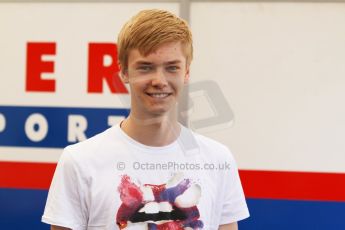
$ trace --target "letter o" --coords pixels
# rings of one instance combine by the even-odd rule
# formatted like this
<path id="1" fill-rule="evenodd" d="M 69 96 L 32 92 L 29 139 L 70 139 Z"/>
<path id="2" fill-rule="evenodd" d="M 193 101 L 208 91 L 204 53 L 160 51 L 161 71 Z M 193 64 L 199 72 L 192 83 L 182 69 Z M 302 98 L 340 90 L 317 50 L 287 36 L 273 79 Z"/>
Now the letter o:
<path id="1" fill-rule="evenodd" d="M 30 115 L 26 121 L 25 126 L 25 131 L 27 136 L 31 141 L 38 142 L 44 139 L 46 136 L 48 132 L 48 123 L 45 117 L 42 115 L 38 113 L 36 113 L 31 115 Z M 35 125 L 38 125 L 38 129 L 36 130 L 34 129 Z"/>
<path id="2" fill-rule="evenodd" d="M 4 131 L 6 127 L 6 120 L 5 116 L 1 113 L 0 114 L 0 132 Z"/>

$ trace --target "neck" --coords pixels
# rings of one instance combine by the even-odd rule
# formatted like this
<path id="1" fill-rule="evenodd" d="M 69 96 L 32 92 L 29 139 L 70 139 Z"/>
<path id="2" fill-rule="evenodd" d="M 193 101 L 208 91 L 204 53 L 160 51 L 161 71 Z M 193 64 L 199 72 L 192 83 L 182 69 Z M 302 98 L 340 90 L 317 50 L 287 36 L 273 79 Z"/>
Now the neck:
<path id="1" fill-rule="evenodd" d="M 167 115 L 146 119 L 140 119 L 130 114 L 121 124 L 122 130 L 129 136 L 135 140 L 145 145 L 152 146 L 164 146 L 169 144 L 175 141 L 178 137 L 180 133 L 180 126 L 177 121 L 176 117 L 172 117 Z"/>

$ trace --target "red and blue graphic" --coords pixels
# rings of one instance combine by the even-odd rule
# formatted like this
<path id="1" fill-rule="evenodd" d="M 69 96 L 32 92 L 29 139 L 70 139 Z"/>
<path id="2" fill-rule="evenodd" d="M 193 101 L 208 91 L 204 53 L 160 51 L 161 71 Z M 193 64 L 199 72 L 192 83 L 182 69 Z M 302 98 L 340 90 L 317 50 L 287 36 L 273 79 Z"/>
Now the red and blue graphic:
<path id="1" fill-rule="evenodd" d="M 141 187 L 132 182 L 129 176 L 125 175 L 123 176 L 118 189 L 122 203 L 117 213 L 116 222 L 120 229 L 124 229 L 131 224 L 147 226 L 146 229 L 153 230 L 163 230 L 167 229 L 182 230 L 188 227 L 190 229 L 203 229 L 203 223 L 200 219 L 200 214 L 197 205 L 201 194 L 199 185 L 193 184 L 190 179 L 182 179 L 180 182 L 173 184 L 177 178 L 178 173 L 165 184 L 157 185 L 145 184 Z M 188 192 L 188 199 L 186 196 Z"/>

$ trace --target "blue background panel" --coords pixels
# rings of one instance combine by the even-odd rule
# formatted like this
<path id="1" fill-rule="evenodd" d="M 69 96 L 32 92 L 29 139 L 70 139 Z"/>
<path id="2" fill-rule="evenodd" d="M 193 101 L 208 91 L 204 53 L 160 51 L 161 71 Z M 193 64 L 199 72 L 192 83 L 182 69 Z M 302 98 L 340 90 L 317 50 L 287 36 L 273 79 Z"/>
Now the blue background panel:
<path id="1" fill-rule="evenodd" d="M 250 218 L 240 222 L 240 230 L 345 230 L 345 202 L 303 201 L 281 200 L 259 199 L 247 199 L 248 206 L 251 214 Z"/>
<path id="2" fill-rule="evenodd" d="M 0 189 L 0 230 L 48 230 L 50 229 L 49 225 L 44 224 L 40 222 L 41 218 L 44 208 L 47 196 L 47 190 L 29 190 L 7 189 Z"/>
<path id="3" fill-rule="evenodd" d="M 5 129 L 0 134 L 0 146 L 28 147 L 45 148 L 63 148 L 68 145 L 75 143 L 67 141 L 68 131 L 68 119 L 70 115 L 80 115 L 84 117 L 88 124 L 85 133 L 86 137 L 88 138 L 109 128 L 108 121 L 108 116 L 116 116 L 125 117 L 129 115 L 129 110 L 124 108 L 82 108 L 60 107 L 11 106 L 0 106 L 0 113 L 5 117 L 6 123 Z M 29 139 L 25 131 L 25 124 L 28 118 L 33 114 L 39 114 L 46 119 L 48 126 L 48 132 L 46 136 L 43 140 L 36 142 Z M 34 126 L 38 129 L 40 127 Z"/>

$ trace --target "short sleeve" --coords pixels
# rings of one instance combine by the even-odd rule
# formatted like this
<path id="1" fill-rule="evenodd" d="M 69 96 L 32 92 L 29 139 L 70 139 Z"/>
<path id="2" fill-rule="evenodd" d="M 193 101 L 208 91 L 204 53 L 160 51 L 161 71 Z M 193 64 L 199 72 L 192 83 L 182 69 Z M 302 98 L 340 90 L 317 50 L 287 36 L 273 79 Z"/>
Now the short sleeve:
<path id="1" fill-rule="evenodd" d="M 237 165 L 235 160 L 229 151 L 229 156 L 227 159 L 227 163 L 230 169 L 224 170 L 223 191 L 223 202 L 220 223 L 220 225 L 227 224 L 239 221 L 249 217 L 249 213 L 245 198 L 240 179 Z"/>
<path id="2" fill-rule="evenodd" d="M 46 204 L 43 216 L 42 217 L 42 222 L 49 224 L 73 229 L 74 230 L 79 230 L 86 229 L 87 223 L 87 210 L 85 202 L 85 195 L 81 192 L 86 191 L 85 187 L 85 183 L 82 178 L 77 166 L 71 155 L 66 148 L 63 152 L 60 158 L 49 190 Z"/>

